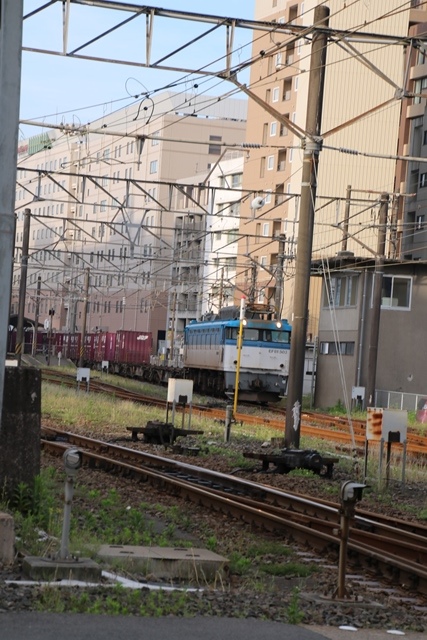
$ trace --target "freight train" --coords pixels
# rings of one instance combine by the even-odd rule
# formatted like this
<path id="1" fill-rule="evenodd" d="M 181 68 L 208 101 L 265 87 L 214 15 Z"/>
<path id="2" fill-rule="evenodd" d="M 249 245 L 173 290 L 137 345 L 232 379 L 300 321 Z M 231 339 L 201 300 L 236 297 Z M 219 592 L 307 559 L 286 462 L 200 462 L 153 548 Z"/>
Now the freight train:
<path id="1" fill-rule="evenodd" d="M 238 307 L 226 307 L 217 315 L 208 314 L 201 321 L 193 321 L 184 329 L 184 340 L 179 361 L 174 367 L 167 361 L 152 357 L 152 336 L 150 332 L 127 331 L 86 333 L 82 352 L 80 333 L 53 332 L 50 336 L 46 331 L 37 333 L 37 354 L 51 354 L 78 363 L 82 354 L 84 366 L 99 370 L 156 383 L 166 383 L 169 378 L 182 378 L 193 379 L 195 391 L 222 397 L 234 395 L 236 376 L 239 380 L 239 400 L 262 403 L 279 401 L 286 393 L 289 365 L 291 328 L 286 320 L 273 320 L 271 311 L 263 305 L 250 305 L 246 310 L 243 328 L 239 366 L 237 348 L 240 323 Z M 31 353 L 32 332 L 25 332 L 25 344 L 24 353 Z M 10 332 L 8 350 L 13 353 L 15 332 Z"/>

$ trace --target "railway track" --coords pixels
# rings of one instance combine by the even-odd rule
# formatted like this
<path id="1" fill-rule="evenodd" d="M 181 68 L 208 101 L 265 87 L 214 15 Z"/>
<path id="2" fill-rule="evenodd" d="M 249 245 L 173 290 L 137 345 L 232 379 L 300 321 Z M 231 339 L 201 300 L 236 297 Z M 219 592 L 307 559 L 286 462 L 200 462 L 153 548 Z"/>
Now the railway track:
<path id="1" fill-rule="evenodd" d="M 148 482 L 207 508 L 219 511 L 303 546 L 308 546 L 322 556 L 331 555 L 336 560 L 339 551 L 340 505 L 322 500 L 314 500 L 310 497 L 281 491 L 268 486 L 181 462 L 176 460 L 58 430 L 43 429 L 42 448 L 53 455 L 61 455 L 68 446 L 78 447 L 82 453 L 84 465 L 122 474 L 132 481 Z M 398 586 L 427 598 L 427 527 L 413 522 L 397 521 L 382 515 L 357 509 L 351 525 L 348 546 L 348 562 L 367 571 L 388 584 Z"/>
<path id="2" fill-rule="evenodd" d="M 301 418 L 301 429 L 302 435 L 322 439 L 345 446 L 353 446 L 353 440 L 348 421 L 341 417 L 337 417 L 310 412 L 303 412 Z M 96 393 L 103 393 L 120 399 L 166 409 L 166 401 L 133 391 L 127 390 L 98 379 L 92 378 L 89 385 L 89 391 Z M 236 421 L 251 425 L 264 425 L 272 428 L 283 434 L 285 426 L 285 415 L 276 418 L 239 412 L 235 417 Z M 45 382 L 76 388 L 76 378 L 65 372 L 42 369 L 42 378 Z M 407 453 L 415 455 L 427 455 L 427 438 L 420 435 L 408 429 Z M 193 415 L 200 415 L 221 421 L 225 421 L 225 409 L 193 404 L 192 409 Z M 352 428 L 356 447 L 363 448 L 365 444 L 365 422 L 358 420 L 352 420 Z M 401 443 L 395 443 L 395 447 L 402 447 Z"/>

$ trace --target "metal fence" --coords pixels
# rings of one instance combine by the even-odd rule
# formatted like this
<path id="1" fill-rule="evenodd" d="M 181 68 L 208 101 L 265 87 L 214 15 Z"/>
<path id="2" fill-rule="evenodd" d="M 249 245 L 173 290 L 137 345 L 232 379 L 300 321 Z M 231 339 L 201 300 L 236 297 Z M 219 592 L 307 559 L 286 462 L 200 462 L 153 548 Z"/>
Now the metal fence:
<path id="1" fill-rule="evenodd" d="M 415 394 L 392 391 L 380 390 L 376 390 L 376 401 L 375 406 L 383 408 L 404 410 L 411 411 L 416 411 L 420 400 L 427 398 L 427 394 Z"/>

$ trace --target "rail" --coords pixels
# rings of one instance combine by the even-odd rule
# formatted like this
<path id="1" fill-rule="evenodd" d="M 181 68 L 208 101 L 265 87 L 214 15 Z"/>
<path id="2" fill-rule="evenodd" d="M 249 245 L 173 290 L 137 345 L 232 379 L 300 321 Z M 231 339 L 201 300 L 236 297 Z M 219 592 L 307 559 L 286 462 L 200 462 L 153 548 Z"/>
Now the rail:
<path id="1" fill-rule="evenodd" d="M 83 464 L 116 473 L 120 472 L 130 479 L 148 481 L 166 490 L 172 491 L 205 507 L 216 510 L 294 541 L 305 546 L 309 545 L 320 554 L 331 554 L 336 559 L 339 546 L 340 505 L 301 495 L 283 492 L 263 484 L 252 482 L 171 459 L 58 430 L 44 429 L 42 445 L 45 450 L 55 455 L 61 455 L 70 444 L 82 450 Z M 384 516 L 357 509 L 351 528 L 348 546 L 349 563 L 364 567 L 369 572 L 375 571 L 377 577 L 423 596 L 427 597 L 427 527 L 417 523 L 393 520 Z"/>

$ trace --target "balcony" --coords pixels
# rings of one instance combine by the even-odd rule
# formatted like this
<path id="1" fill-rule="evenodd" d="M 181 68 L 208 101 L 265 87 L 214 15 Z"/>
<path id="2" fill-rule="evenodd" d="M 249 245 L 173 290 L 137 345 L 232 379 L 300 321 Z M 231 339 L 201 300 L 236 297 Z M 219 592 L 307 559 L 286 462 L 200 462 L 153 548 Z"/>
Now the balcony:
<path id="1" fill-rule="evenodd" d="M 426 100 L 421 98 L 421 102 L 417 104 L 412 104 L 407 107 L 406 116 L 406 118 L 411 119 L 424 116 L 425 106 Z"/>
<path id="2" fill-rule="evenodd" d="M 424 0 L 411 0 L 411 6 L 409 14 L 409 26 L 421 23 L 426 22 L 427 18 L 427 7 L 424 2 Z"/>

